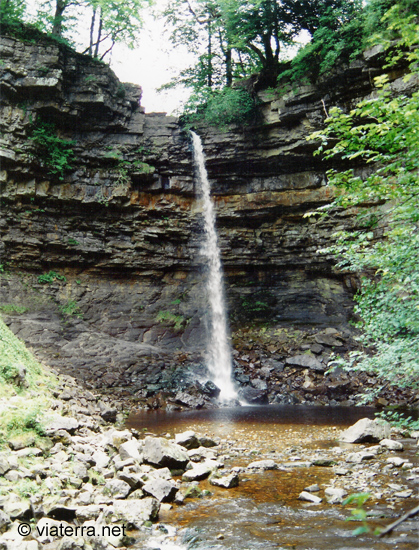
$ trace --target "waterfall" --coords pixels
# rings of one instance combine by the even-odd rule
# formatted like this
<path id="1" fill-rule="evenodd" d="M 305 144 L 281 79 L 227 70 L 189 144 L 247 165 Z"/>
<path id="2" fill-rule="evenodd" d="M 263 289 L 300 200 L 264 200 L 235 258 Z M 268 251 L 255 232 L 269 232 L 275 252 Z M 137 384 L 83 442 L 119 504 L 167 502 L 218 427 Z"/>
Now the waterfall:
<path id="1" fill-rule="evenodd" d="M 208 339 L 207 360 L 207 365 L 213 381 L 221 389 L 220 399 L 224 401 L 238 397 L 232 379 L 232 359 L 228 336 L 227 320 L 223 288 L 223 276 L 215 222 L 215 215 L 213 203 L 210 194 L 210 186 L 205 165 L 205 157 L 200 137 L 196 133 L 191 132 L 193 142 L 194 162 L 196 168 L 198 188 L 202 198 L 203 204 L 204 224 L 205 236 L 201 251 L 206 260 L 207 272 L 206 289 L 210 313 L 210 323 Z"/>

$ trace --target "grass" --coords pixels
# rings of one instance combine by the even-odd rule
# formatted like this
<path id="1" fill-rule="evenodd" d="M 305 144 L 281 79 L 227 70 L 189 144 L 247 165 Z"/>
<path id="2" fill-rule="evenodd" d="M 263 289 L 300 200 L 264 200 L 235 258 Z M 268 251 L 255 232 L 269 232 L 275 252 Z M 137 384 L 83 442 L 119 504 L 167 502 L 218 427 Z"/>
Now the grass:
<path id="1" fill-rule="evenodd" d="M 45 437 L 41 419 L 49 405 L 51 395 L 50 390 L 55 384 L 55 380 L 53 376 L 47 373 L 25 346 L 9 329 L 0 318 L 0 446 L 4 445 L 10 440 L 22 439 L 42 448 Z"/>

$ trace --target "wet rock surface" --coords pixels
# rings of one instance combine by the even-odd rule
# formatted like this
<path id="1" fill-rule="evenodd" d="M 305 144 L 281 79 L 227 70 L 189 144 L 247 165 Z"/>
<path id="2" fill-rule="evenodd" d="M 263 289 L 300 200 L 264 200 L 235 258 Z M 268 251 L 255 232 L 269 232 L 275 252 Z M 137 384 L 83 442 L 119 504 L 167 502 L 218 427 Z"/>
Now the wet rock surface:
<path id="1" fill-rule="evenodd" d="M 199 253 L 202 216 L 200 201 L 195 198 L 189 139 L 176 120 L 161 113 L 145 113 L 140 104 L 141 88 L 119 82 L 110 69 L 51 41 L 21 42 L 3 32 L 0 43 L 4 63 L 0 68 L 4 88 L 1 99 L 2 165 L 0 188 L 2 204 L 0 252 L 5 271 L 0 273 L 0 307 L 11 329 L 54 367 L 81 380 L 86 387 L 136 395 L 146 407 L 209 407 L 219 390 L 205 386 L 207 380 L 194 375 L 193 382 L 202 385 L 191 392 L 185 391 L 187 371 L 202 371 L 206 304 L 202 290 L 202 258 Z M 332 192 L 326 185 L 325 169 L 305 137 L 324 122 L 322 99 L 327 98 L 327 109 L 336 104 L 348 109 L 371 92 L 371 75 L 383 72 L 372 56 L 343 71 L 339 78 L 310 87 L 303 87 L 281 97 L 261 95 L 264 123 L 249 129 L 233 127 L 224 132 L 202 128 L 216 210 L 231 325 L 238 333 L 262 322 L 279 331 L 296 323 L 313 336 L 306 349 L 292 349 L 279 354 L 258 346 L 273 362 L 259 366 L 280 371 L 280 362 L 301 372 L 308 369 L 307 391 L 298 393 L 283 380 L 281 388 L 273 387 L 266 372 L 237 372 L 237 380 L 254 403 L 315 401 L 318 385 L 322 400 L 336 400 L 339 394 L 345 394 L 345 380 L 321 385 L 327 354 L 334 350 L 347 352 L 346 325 L 352 314 L 352 295 L 358 284 L 356 277 L 336 274 L 330 257 L 316 253 L 332 242 L 333 231 L 354 226 L 354 212 L 338 212 L 330 218 L 318 221 L 305 214 L 331 200 Z M 60 138 L 74 141 L 75 162 L 62 179 L 52 177 L 31 137 L 34 122 L 41 119 L 53 123 Z M 391 76 L 395 91 L 403 76 L 396 71 Z M 114 411 L 103 411 L 111 419 Z M 337 333 L 323 332 L 334 327 Z"/>

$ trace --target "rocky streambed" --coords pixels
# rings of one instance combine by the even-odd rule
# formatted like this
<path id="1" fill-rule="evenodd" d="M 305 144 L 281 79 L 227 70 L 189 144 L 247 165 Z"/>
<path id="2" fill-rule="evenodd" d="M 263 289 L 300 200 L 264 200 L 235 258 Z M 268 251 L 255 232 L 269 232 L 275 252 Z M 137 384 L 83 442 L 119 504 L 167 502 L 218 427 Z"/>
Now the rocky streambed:
<path id="1" fill-rule="evenodd" d="M 372 496 L 366 506 L 372 515 L 371 526 L 385 525 L 418 503 L 417 486 L 419 479 L 416 433 L 402 434 L 365 419 L 360 429 L 372 443 L 363 443 L 362 433 L 356 439 L 361 443 L 349 443 L 350 436 L 342 437 L 340 428 L 359 418 L 359 411 L 346 408 L 344 416 L 334 417 L 329 408 L 329 421 L 320 407 L 278 409 L 281 414 L 275 418 L 275 407 L 242 407 L 239 422 L 236 408 L 194 412 L 195 417 L 158 411 L 129 418 L 128 424 L 115 426 L 118 415 L 114 406 L 91 393 L 80 390 L 70 377 L 64 377 L 55 391 L 54 413 L 45 422 L 47 436 L 39 447 L 24 438 L 13 438 L 0 454 L 0 548 L 6 550 L 110 550 L 115 547 L 152 548 L 200 548 L 241 549 L 294 547 L 323 549 L 352 548 L 416 548 L 417 534 L 413 521 L 406 521 L 391 535 L 380 540 L 369 534 L 353 540 L 351 533 L 353 526 L 344 522 L 351 512 L 342 506 L 343 499 L 350 493 L 368 492 Z M 202 413 L 219 415 L 206 418 Z"/>

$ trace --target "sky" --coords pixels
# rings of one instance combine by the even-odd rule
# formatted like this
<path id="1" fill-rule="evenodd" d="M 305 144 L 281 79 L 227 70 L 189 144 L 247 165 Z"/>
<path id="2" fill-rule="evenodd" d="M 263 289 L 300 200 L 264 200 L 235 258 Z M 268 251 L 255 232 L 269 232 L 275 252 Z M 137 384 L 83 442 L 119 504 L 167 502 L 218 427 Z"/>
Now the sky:
<path id="1" fill-rule="evenodd" d="M 121 81 L 139 84 L 143 89 L 143 95 L 141 103 L 147 112 L 166 112 L 170 114 L 176 111 L 188 97 L 188 92 L 183 89 L 173 89 L 168 91 L 156 92 L 159 87 L 167 83 L 182 70 L 193 63 L 193 55 L 181 46 L 174 47 L 168 38 L 169 34 L 162 18 L 156 18 L 150 9 L 146 9 L 143 14 L 144 26 L 140 33 L 138 47 L 133 50 L 115 43 L 111 61 L 111 67 Z M 159 8 L 166 4 L 165 0 L 156 0 L 155 5 Z"/>

